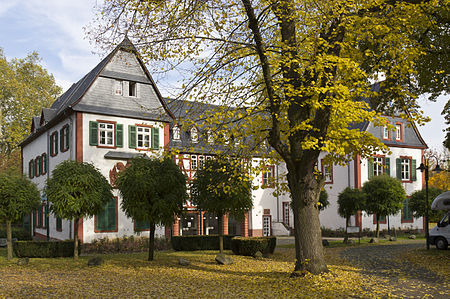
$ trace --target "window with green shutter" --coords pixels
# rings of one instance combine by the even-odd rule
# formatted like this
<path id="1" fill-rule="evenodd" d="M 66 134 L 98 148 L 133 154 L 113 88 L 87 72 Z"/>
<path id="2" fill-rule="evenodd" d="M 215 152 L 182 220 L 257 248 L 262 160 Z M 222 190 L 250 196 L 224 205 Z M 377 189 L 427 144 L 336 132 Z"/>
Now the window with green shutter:
<path id="1" fill-rule="evenodd" d="M 148 221 L 135 221 L 135 231 L 143 231 L 148 230 L 150 229 L 150 225 Z"/>
<path id="2" fill-rule="evenodd" d="M 368 161 L 368 179 L 371 179 L 373 176 L 374 172 L 373 168 L 374 169 L 373 161 L 369 160 Z"/>
<path id="3" fill-rule="evenodd" d="M 67 151 L 69 148 L 70 137 L 69 134 L 69 125 L 67 124 L 61 128 L 60 133 L 60 151 L 63 152 Z"/>
<path id="4" fill-rule="evenodd" d="M 37 227 L 42 228 L 43 228 L 43 206 L 40 206 L 37 210 Z"/>
<path id="5" fill-rule="evenodd" d="M 409 198 L 405 198 L 404 202 L 403 203 L 402 211 L 401 216 L 401 221 L 402 223 L 407 222 L 413 222 L 413 217 L 412 212 L 409 207 Z"/>
<path id="6" fill-rule="evenodd" d="M 42 175 L 43 173 L 41 156 L 37 156 L 39 157 L 36 157 L 36 165 L 37 171 L 36 169 L 37 176 Z"/>
<path id="7" fill-rule="evenodd" d="M 100 213 L 96 215 L 95 220 L 96 224 L 95 231 L 98 232 L 117 232 L 118 228 L 117 223 L 117 213 L 118 215 L 117 206 L 117 197 L 113 197 L 105 206 L 104 210 Z"/>
<path id="8" fill-rule="evenodd" d="M 417 179 L 417 168 L 416 161 L 417 160 L 413 159 L 411 161 L 411 177 L 412 181 L 416 181 Z"/>
<path id="9" fill-rule="evenodd" d="M 157 150 L 159 149 L 160 140 L 159 139 L 159 128 L 157 127 L 153 127 L 152 130 L 152 149 Z"/>
<path id="10" fill-rule="evenodd" d="M 47 172 L 47 157 L 46 153 L 43 153 L 41 157 L 42 165 L 43 174 L 46 174 Z"/>
<path id="11" fill-rule="evenodd" d="M 32 163 L 32 177 L 36 177 L 36 162 L 33 158 Z"/>
<path id="12" fill-rule="evenodd" d="M 390 159 L 389 157 L 385 157 L 384 161 L 385 161 L 384 169 L 384 173 L 390 176 Z"/>
<path id="13" fill-rule="evenodd" d="M 386 217 L 384 216 L 380 216 L 379 219 L 379 223 L 382 224 L 386 224 Z M 373 214 L 373 224 L 376 224 L 376 214 Z"/>
<path id="14" fill-rule="evenodd" d="M 33 172 L 33 167 L 34 169 L 33 164 L 33 160 L 30 160 L 29 163 L 29 177 L 30 179 L 34 177 Z"/>
<path id="15" fill-rule="evenodd" d="M 397 158 L 396 161 L 396 176 L 400 181 L 402 178 L 402 173 L 401 160 L 403 159 Z"/>
<path id="16" fill-rule="evenodd" d="M 50 155 L 52 156 L 56 156 L 58 153 L 58 131 L 54 131 L 50 136 Z"/>
<path id="17" fill-rule="evenodd" d="M 116 147 L 123 147 L 123 124 L 116 124 L 115 128 L 116 130 L 115 135 Z"/>
<path id="18" fill-rule="evenodd" d="M 129 148 L 136 148 L 136 126 L 130 125 L 128 127 L 128 142 Z"/>
<path id="19" fill-rule="evenodd" d="M 89 143 L 91 146 L 95 146 L 98 145 L 98 123 L 94 121 L 90 121 L 89 124 Z"/>

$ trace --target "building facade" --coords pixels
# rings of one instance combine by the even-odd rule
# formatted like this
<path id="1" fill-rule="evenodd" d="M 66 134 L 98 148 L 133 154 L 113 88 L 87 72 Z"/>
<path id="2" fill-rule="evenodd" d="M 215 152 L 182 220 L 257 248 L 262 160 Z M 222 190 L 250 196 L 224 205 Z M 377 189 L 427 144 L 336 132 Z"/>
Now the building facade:
<path id="1" fill-rule="evenodd" d="M 68 159 L 93 163 L 113 186 L 117 173 L 124 169 L 130 159 L 140 155 L 159 156 L 165 151 L 173 151 L 176 162 L 189 180 L 193 179 L 198 168 L 207 160 L 213 158 L 211 147 L 216 146 L 209 131 L 205 131 L 194 125 L 186 131 L 177 125 L 180 118 L 190 113 L 187 109 L 180 109 L 180 101 L 164 100 L 152 78 L 131 42 L 127 38 L 93 69 L 58 98 L 49 109 L 43 109 L 40 117 L 33 117 L 31 135 L 21 143 L 23 171 L 38 186 L 42 194 L 42 206 L 26 218 L 31 232 L 36 237 L 65 240 L 73 237 L 73 220 L 60 219 L 47 212 L 48 204 L 43 189 L 54 168 L 63 161 Z M 400 179 L 408 195 L 423 187 L 423 174 L 415 170 L 421 161 L 426 145 L 415 126 L 408 126 L 402 118 L 388 117 L 389 121 L 396 127 L 394 131 L 366 124 L 361 129 L 368 131 L 388 145 L 391 151 L 389 155 L 380 154 L 373 157 L 373 161 L 356 158 L 346 166 L 326 166 L 323 162 L 324 152 L 316 165 L 326 176 L 326 190 L 329 196 L 330 206 L 320 213 L 321 226 L 336 229 L 345 227 L 345 219 L 337 215 L 337 196 L 346 187 L 358 188 L 373 175 L 387 173 Z M 267 165 L 265 170 L 254 176 L 253 185 L 262 187 L 252 191 L 254 206 L 241 221 L 225 215 L 223 223 L 224 233 L 243 236 L 288 235 L 294 226 L 289 194 L 274 195 L 276 185 L 272 181 L 283 181 L 286 170 L 283 164 Z M 148 235 L 148 226 L 144 223 L 138 223 L 128 218 L 120 208 L 121 196 L 115 188 L 114 196 L 99 215 L 79 221 L 79 237 L 82 242 L 90 242 L 96 239 L 126 236 L 137 234 Z M 213 234 L 218 232 L 217 217 L 197 209 L 187 201 L 185 215 L 175 218 L 172 228 L 157 227 L 156 236 L 180 235 Z M 391 228 L 423 228 L 423 220 L 412 218 L 407 198 L 400 214 L 388 218 Z M 375 227 L 373 216 L 360 213 L 351 219 L 351 225 L 371 229 Z M 256 155 L 249 163 L 259 163 L 261 158 Z M 382 230 L 387 224 L 387 220 L 382 218 Z M 176 113 L 183 110 L 184 114 Z"/>

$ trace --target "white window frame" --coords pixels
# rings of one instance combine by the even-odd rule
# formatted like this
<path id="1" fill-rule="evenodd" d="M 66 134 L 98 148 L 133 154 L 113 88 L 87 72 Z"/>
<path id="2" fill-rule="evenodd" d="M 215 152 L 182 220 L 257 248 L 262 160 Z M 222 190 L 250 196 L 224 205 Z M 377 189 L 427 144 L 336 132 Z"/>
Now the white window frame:
<path id="1" fill-rule="evenodd" d="M 115 80 L 114 93 L 115 95 L 119 95 L 122 96 L 123 94 L 123 81 L 119 80 Z"/>
<path id="2" fill-rule="evenodd" d="M 98 144 L 101 146 L 115 146 L 115 124 L 113 123 L 98 122 Z M 104 138 L 104 140 L 102 143 L 102 138 Z M 107 141 L 110 139 L 111 143 Z M 106 134 L 103 137 L 102 134 Z M 109 132 L 111 136 L 107 136 L 109 135 Z"/>
<path id="3" fill-rule="evenodd" d="M 269 215 L 263 215 L 263 236 L 270 236 L 271 234 L 271 216 Z"/>
<path id="4" fill-rule="evenodd" d="M 173 140 L 180 140 L 181 136 L 180 135 L 180 127 L 177 125 L 176 124 L 173 128 Z"/>
<path id="5" fill-rule="evenodd" d="M 373 160 L 373 175 L 375 176 L 379 175 L 382 175 L 384 171 L 384 158 L 382 157 L 374 157 Z"/>
<path id="6" fill-rule="evenodd" d="M 209 144 L 213 144 L 214 142 L 214 138 L 213 134 L 211 130 L 208 130 L 207 133 L 207 140 Z"/>
<path id="7" fill-rule="evenodd" d="M 290 207 L 289 202 L 283 202 L 283 223 L 289 226 L 290 224 Z"/>
<path id="8" fill-rule="evenodd" d="M 384 126 L 383 129 L 383 139 L 389 139 L 389 130 L 388 126 Z"/>
<path id="9" fill-rule="evenodd" d="M 395 138 L 398 142 L 399 141 L 403 138 L 401 138 L 402 136 L 402 131 L 401 133 L 402 127 L 402 125 L 400 124 L 396 124 L 396 136 Z"/>
<path id="10" fill-rule="evenodd" d="M 401 161 L 401 175 L 402 181 L 410 181 L 411 179 L 411 159 L 406 159 L 402 158 Z"/>
<path id="11" fill-rule="evenodd" d="M 199 135 L 198 130 L 196 127 L 192 127 L 191 130 L 191 142 L 194 143 L 198 143 L 199 139 Z"/>
<path id="12" fill-rule="evenodd" d="M 263 171 L 262 181 L 262 185 L 268 187 L 269 187 L 273 186 L 273 182 L 271 182 L 271 178 L 274 178 L 275 174 L 275 167 L 272 165 L 266 165 Z"/>
<path id="13" fill-rule="evenodd" d="M 152 129 L 151 127 L 143 126 L 136 126 L 136 148 L 139 149 L 149 149 L 151 148 L 152 134 Z M 146 147 L 145 143 L 147 140 L 144 138 L 146 137 L 148 138 L 148 144 Z"/>
<path id="14" fill-rule="evenodd" d="M 191 155 L 190 164 L 190 169 L 193 170 L 197 170 L 198 166 L 197 159 L 197 155 Z"/>
<path id="15" fill-rule="evenodd" d="M 205 156 L 201 155 L 199 156 L 198 157 L 198 167 L 202 168 L 204 166 L 205 162 Z"/>

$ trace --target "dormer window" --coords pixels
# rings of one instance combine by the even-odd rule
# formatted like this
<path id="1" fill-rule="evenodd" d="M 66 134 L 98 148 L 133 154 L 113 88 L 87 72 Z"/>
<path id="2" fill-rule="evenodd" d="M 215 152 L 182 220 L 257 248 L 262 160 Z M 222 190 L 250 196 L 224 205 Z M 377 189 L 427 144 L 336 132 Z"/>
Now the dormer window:
<path id="1" fill-rule="evenodd" d="M 401 142 L 403 138 L 401 137 L 403 137 L 402 130 L 402 124 L 400 123 L 396 123 L 396 130 L 395 139 L 396 141 L 400 141 Z"/>
<path id="2" fill-rule="evenodd" d="M 192 127 L 191 130 L 191 142 L 193 143 L 197 143 L 198 141 L 198 129 L 196 127 Z"/>
<path id="3" fill-rule="evenodd" d="M 383 127 L 383 140 L 390 140 L 390 131 L 387 125 Z"/>
<path id="4" fill-rule="evenodd" d="M 177 125 L 176 124 L 173 128 L 173 140 L 180 140 L 180 127 Z"/>
<path id="5" fill-rule="evenodd" d="M 115 80 L 115 95 L 122 95 L 123 93 L 123 82 L 120 80 Z"/>
<path id="6" fill-rule="evenodd" d="M 213 144 L 214 143 L 214 139 L 213 134 L 211 130 L 208 130 L 207 133 L 207 140 L 209 144 Z"/>
<path id="7" fill-rule="evenodd" d="M 129 83 L 129 94 L 127 94 L 131 97 L 136 97 L 137 95 L 137 83 L 132 81 L 127 82 Z"/>

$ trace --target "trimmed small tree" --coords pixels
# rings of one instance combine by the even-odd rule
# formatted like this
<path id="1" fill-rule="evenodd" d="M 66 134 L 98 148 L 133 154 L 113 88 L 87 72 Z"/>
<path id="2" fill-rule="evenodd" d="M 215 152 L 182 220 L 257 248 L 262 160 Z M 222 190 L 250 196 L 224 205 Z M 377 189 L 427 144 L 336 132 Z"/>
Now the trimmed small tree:
<path id="1" fill-rule="evenodd" d="M 338 196 L 338 214 L 342 217 L 346 219 L 346 230 L 344 242 L 346 242 L 348 238 L 347 229 L 349 220 L 351 216 L 356 214 L 359 210 L 363 209 L 365 202 L 365 194 L 359 189 L 353 189 L 347 186 Z"/>
<path id="2" fill-rule="evenodd" d="M 28 213 L 39 205 L 40 201 L 40 194 L 36 186 L 30 181 L 24 177 L 15 173 L 8 173 L 0 172 L 0 220 L 6 222 L 7 240 L 7 258 L 12 260 L 12 230 L 11 226 L 12 222 L 20 219 L 24 214 Z"/>
<path id="3" fill-rule="evenodd" d="M 152 159 L 139 157 L 131 160 L 131 165 L 119 174 L 116 184 L 122 196 L 121 206 L 128 217 L 132 218 L 136 221 L 145 222 L 149 224 L 150 232 L 148 261 L 154 260 L 154 241 L 156 224 L 171 225 L 175 215 L 181 214 L 184 204 L 188 197 L 187 193 L 186 178 L 174 161 L 167 157 L 161 160 L 157 158 Z"/>
<path id="4" fill-rule="evenodd" d="M 366 196 L 364 208 L 365 211 L 370 214 L 375 214 L 376 220 L 376 236 L 379 237 L 379 220 L 381 216 L 386 216 L 395 214 L 402 208 L 403 202 L 406 197 L 406 193 L 398 179 L 385 175 L 380 175 L 373 177 L 363 185 L 362 189 Z"/>
<path id="5" fill-rule="evenodd" d="M 328 194 L 326 190 L 324 189 L 320 192 L 318 204 L 318 208 L 319 212 L 324 210 L 325 209 L 329 206 Z"/>
<path id="6" fill-rule="evenodd" d="M 426 190 L 418 190 L 411 194 L 411 196 L 408 201 L 409 208 L 413 213 L 413 217 L 425 217 L 426 211 L 426 193 L 425 195 Z M 444 216 L 444 211 L 434 210 L 431 209 L 431 205 L 434 198 L 441 194 L 443 190 L 436 188 L 429 188 L 428 193 L 429 198 L 428 202 L 429 216 L 429 222 L 438 222 Z"/>
<path id="7" fill-rule="evenodd" d="M 224 157 L 218 157 L 218 158 L 206 161 L 205 165 L 198 170 L 191 189 L 191 196 L 193 204 L 199 209 L 214 214 L 218 217 L 219 247 L 220 253 L 223 254 L 223 216 L 229 214 L 238 219 L 242 219 L 247 211 L 251 208 L 253 204 L 251 194 L 251 179 L 243 168 L 241 162 L 235 159 L 228 159 Z"/>
<path id="8" fill-rule="evenodd" d="M 48 199 L 51 203 L 51 211 L 58 217 L 68 219 L 74 219 L 74 259 L 78 259 L 78 225 L 81 218 L 87 217 L 91 217 L 103 211 L 104 207 L 113 198 L 112 188 L 106 179 L 95 166 L 89 163 L 66 160 L 56 166 L 52 173 L 51 178 L 47 180 L 47 185 L 45 191 Z"/>

